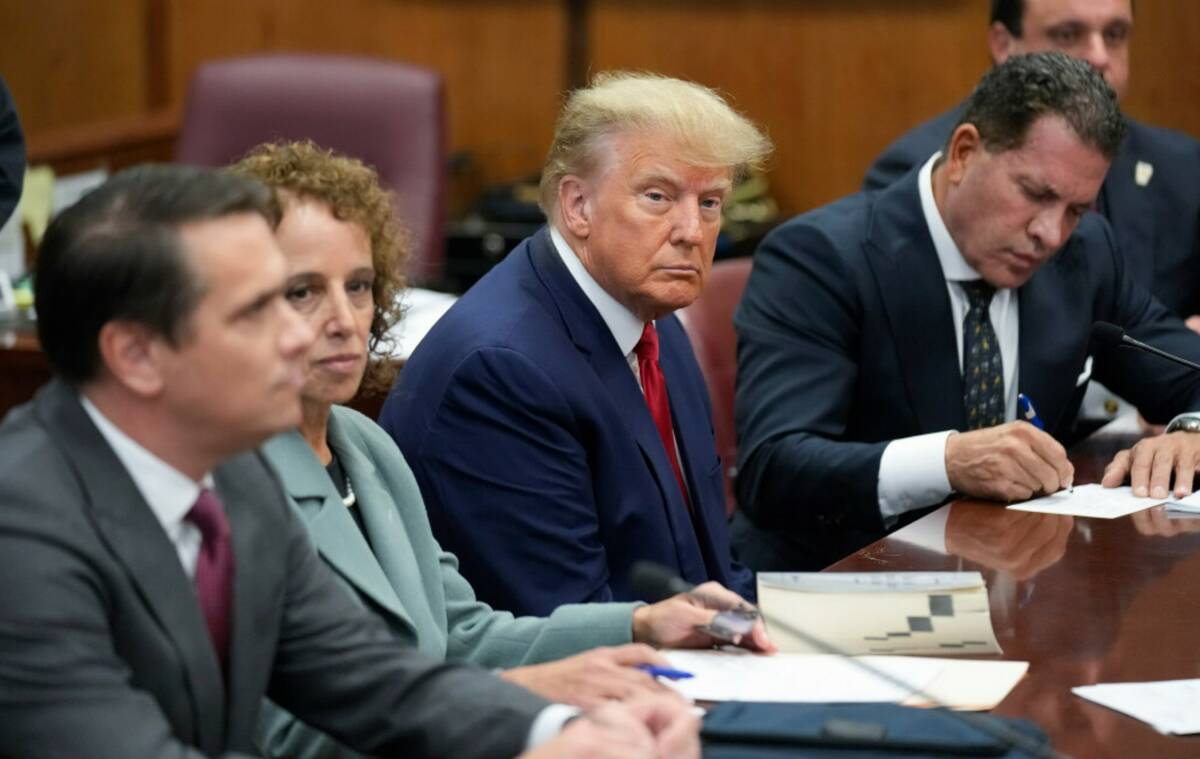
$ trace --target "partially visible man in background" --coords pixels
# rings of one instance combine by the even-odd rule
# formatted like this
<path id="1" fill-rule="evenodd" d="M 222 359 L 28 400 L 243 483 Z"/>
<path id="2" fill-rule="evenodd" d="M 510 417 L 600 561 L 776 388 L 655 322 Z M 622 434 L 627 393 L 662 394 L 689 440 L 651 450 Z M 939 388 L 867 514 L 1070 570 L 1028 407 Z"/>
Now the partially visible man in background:
<path id="1" fill-rule="evenodd" d="M 1200 328 L 1200 214 L 1200 143 L 1183 133 L 1143 124 L 1126 116 L 1127 135 L 1109 169 L 1094 207 L 1109 220 L 1126 263 L 1126 272 L 1193 328 Z M 1123 101 L 1129 87 L 1130 41 L 1134 26 L 1133 0 L 993 0 L 988 33 L 989 51 L 996 65 L 1017 54 L 1054 50 L 1091 62 Z M 878 189 L 889 185 L 942 148 L 965 108 L 964 103 L 903 135 L 874 161 L 864 180 L 863 189 Z"/>

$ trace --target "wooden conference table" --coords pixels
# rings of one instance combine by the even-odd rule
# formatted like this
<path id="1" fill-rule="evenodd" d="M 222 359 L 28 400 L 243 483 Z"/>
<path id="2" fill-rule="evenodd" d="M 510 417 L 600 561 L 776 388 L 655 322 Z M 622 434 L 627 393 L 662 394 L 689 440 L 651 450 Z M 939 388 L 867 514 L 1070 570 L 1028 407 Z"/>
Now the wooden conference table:
<path id="1" fill-rule="evenodd" d="M 1070 692 L 1070 687 L 1090 683 L 1200 678 L 1200 519 L 1168 519 L 1160 509 L 1112 520 L 1079 518 L 1008 511 L 991 504 L 966 500 L 952 503 L 829 567 L 834 571 L 941 570 L 982 572 L 988 585 L 993 625 L 1005 659 L 1030 661 L 1029 674 L 992 713 L 1033 719 L 1050 735 L 1057 750 L 1079 759 L 1200 757 L 1200 736 L 1166 738 L 1141 722 L 1079 698 Z M 1135 442 L 1136 436 L 1117 436 L 1100 433 L 1071 450 L 1079 482 L 1096 482 L 1113 453 Z M 944 529 L 946 554 L 923 546 L 938 544 Z"/>

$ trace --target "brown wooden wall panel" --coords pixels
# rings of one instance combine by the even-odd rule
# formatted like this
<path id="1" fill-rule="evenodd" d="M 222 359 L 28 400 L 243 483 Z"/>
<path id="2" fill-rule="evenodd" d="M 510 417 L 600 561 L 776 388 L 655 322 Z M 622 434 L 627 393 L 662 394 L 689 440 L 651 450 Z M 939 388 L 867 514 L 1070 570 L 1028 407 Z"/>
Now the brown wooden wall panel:
<path id="1" fill-rule="evenodd" d="M 984 0 L 739 0 L 707 1 L 661 0 L 652 4 L 629 0 L 607 0 L 592 4 L 592 71 L 614 68 L 651 69 L 714 85 L 733 97 L 738 107 L 767 128 L 779 148 L 770 181 L 784 210 L 803 211 L 856 190 L 871 159 L 904 130 L 952 106 L 964 97 L 989 64 L 986 43 L 988 8 Z M 1200 135 L 1200 28 L 1200 3 L 1171 0 L 1138 0 L 1129 112 L 1140 119 Z"/>
<path id="2" fill-rule="evenodd" d="M 740 109 L 767 129 L 778 146 L 770 182 L 783 209 L 794 211 L 815 207 L 856 189 L 871 158 L 906 128 L 953 105 L 989 65 L 985 47 L 986 6 L 980 1 L 813 0 L 789 3 L 754 0 L 692 3 L 672 0 L 651 5 L 633 1 L 597 3 L 594 13 L 593 69 L 630 68 L 657 70 L 701 81 L 730 94 Z"/>
<path id="3" fill-rule="evenodd" d="M 472 151 L 479 163 L 483 182 L 496 182 L 539 169 L 549 140 L 564 81 L 564 13 L 555 0 L 475 0 L 407 2 L 388 0 L 209 0 L 203 3 L 171 0 L 169 14 L 171 99 L 181 103 L 192 69 L 206 59 L 266 51 L 341 53 L 391 58 L 436 69 L 445 76 L 451 149 Z"/>
<path id="4" fill-rule="evenodd" d="M 192 69 L 203 60 L 264 51 L 313 51 L 389 57 L 435 68 L 446 77 L 451 149 L 472 152 L 480 167 L 474 183 L 505 181 L 537 169 L 545 152 L 567 71 L 568 7 L 584 8 L 587 69 L 627 68 L 650 69 L 702 81 L 726 91 L 743 111 L 767 127 L 778 145 L 771 181 L 785 211 L 806 210 L 855 189 L 870 159 L 899 133 L 961 100 L 988 64 L 985 44 L 987 4 L 982 0 L 594 0 L 223 0 L 5 0 L 0 3 L 0 70 L 12 85 L 26 127 L 34 138 L 49 130 L 145 113 L 151 106 L 179 107 Z M 1200 3 L 1177 0 L 1138 0 L 1129 111 L 1139 119 L 1200 134 Z"/>
<path id="5" fill-rule="evenodd" d="M 26 131 L 34 132 L 77 125 L 140 113 L 145 107 L 146 63 L 144 0 L 3 0 L 0 4 L 0 71 L 10 86 Z"/>
<path id="6" fill-rule="evenodd" d="M 1131 52 L 1132 63 L 1130 87 L 1124 107 L 1132 115 L 1149 123 L 1182 130 L 1200 139 L 1200 18 L 1200 3 L 1175 0 L 1137 0 Z"/>

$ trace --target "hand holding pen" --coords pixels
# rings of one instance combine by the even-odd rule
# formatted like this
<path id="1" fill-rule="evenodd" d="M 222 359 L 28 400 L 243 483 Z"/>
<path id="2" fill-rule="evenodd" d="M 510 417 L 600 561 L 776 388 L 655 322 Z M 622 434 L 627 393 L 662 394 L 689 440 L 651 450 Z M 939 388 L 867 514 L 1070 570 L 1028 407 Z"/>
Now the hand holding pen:
<path id="1" fill-rule="evenodd" d="M 948 435 L 945 446 L 945 467 L 951 488 L 961 494 L 1005 502 L 1023 501 L 1038 494 L 1052 493 L 1073 487 L 1074 469 L 1062 445 L 1044 430 L 1041 420 L 1028 397 L 1018 396 L 1019 420 L 992 427 Z"/>

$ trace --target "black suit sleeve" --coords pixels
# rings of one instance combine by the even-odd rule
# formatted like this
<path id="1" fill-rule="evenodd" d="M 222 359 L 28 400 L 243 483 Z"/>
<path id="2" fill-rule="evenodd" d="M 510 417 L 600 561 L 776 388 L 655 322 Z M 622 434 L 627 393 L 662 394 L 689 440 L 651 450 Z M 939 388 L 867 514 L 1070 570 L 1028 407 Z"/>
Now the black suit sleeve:
<path id="1" fill-rule="evenodd" d="M 845 441 L 856 385 L 865 380 L 858 371 L 863 306 L 852 277 L 828 236 L 809 224 L 792 222 L 769 236 L 756 253 L 754 268 L 735 318 L 738 341 L 738 369 L 735 411 L 739 445 L 738 503 L 759 527 L 793 529 L 807 526 L 841 524 L 868 529 L 882 529 L 876 494 L 879 461 L 886 444 Z"/>
<path id="2" fill-rule="evenodd" d="M 1103 273 L 1104 285 L 1098 289 L 1096 311 L 1101 319 L 1124 327 L 1130 336 L 1165 351 L 1200 364 L 1200 338 L 1127 273 L 1109 224 L 1098 225 L 1104 236 L 1104 255 L 1090 258 L 1112 268 Z M 1096 346 L 1094 375 L 1097 380 L 1134 404 L 1149 422 L 1163 424 L 1180 412 L 1200 410 L 1200 373 L 1166 360 L 1136 350 Z"/>

